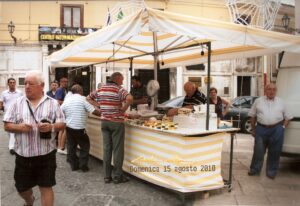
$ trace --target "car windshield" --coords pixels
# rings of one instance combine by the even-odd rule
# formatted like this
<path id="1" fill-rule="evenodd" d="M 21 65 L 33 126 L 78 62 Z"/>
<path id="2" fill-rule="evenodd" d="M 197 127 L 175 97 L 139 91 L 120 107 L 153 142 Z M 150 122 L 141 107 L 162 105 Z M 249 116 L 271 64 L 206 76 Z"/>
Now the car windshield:
<path id="1" fill-rule="evenodd" d="M 164 105 L 170 107 L 181 107 L 183 103 L 184 97 L 185 96 L 182 96 L 174 98 L 162 103 L 162 105 Z"/>
<path id="2" fill-rule="evenodd" d="M 244 97 L 240 97 L 235 99 L 234 99 L 232 103 L 232 105 L 237 106 L 239 106 L 247 103 L 247 99 Z"/>
<path id="3" fill-rule="evenodd" d="M 233 100 L 232 103 L 233 106 L 237 107 L 241 106 L 239 107 L 251 107 L 252 104 L 256 98 L 257 97 L 245 96 L 240 96 L 242 97 L 238 97 Z"/>

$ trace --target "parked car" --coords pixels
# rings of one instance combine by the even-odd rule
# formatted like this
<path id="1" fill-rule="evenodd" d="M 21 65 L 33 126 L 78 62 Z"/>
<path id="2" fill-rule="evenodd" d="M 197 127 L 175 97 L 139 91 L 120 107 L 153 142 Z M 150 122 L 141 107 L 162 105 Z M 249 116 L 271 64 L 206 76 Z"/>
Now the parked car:
<path id="1" fill-rule="evenodd" d="M 243 132 L 247 133 L 251 133 L 251 129 L 250 118 L 248 117 L 248 113 L 252 105 L 257 97 L 255 96 L 241 96 L 232 100 L 231 105 L 227 114 L 224 118 L 226 120 L 232 121 L 233 122 L 233 126 L 236 127 L 240 128 Z M 157 111 L 164 114 L 170 109 L 173 108 L 178 108 L 182 106 L 184 98 L 184 96 L 180 96 L 171 99 L 158 105 L 157 107 Z"/>
<path id="2" fill-rule="evenodd" d="M 157 105 L 156 109 L 159 113 L 166 114 L 169 109 L 174 108 L 178 108 L 182 107 L 183 102 L 185 97 L 183 96 L 178 96 L 180 97 L 176 97 L 166 101 L 162 103 Z"/>
<path id="3" fill-rule="evenodd" d="M 254 102 L 258 97 L 256 96 L 239 96 L 232 100 L 231 105 L 227 114 L 224 118 L 226 120 L 232 121 L 234 127 L 240 128 L 242 132 L 249 133 L 250 133 L 252 129 L 251 126 L 250 121 L 250 117 L 248 117 L 248 113 L 251 107 Z"/>

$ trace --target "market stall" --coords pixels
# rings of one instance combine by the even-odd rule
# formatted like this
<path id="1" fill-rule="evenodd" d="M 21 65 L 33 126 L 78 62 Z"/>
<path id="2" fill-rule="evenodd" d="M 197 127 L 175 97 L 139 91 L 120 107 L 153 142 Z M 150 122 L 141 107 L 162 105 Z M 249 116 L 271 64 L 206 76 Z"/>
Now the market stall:
<path id="1" fill-rule="evenodd" d="M 223 177 L 221 175 L 221 161 L 223 141 L 227 138 L 232 138 L 231 133 L 239 130 L 235 128 L 221 129 L 208 131 L 196 129 L 195 130 L 185 129 L 164 130 L 146 127 L 127 121 L 126 123 L 125 146 L 125 156 L 123 168 L 126 172 L 152 183 L 180 192 L 191 192 L 216 189 L 224 187 Z M 87 127 L 87 131 L 90 137 L 91 145 L 90 154 L 102 160 L 102 142 L 100 125 L 100 121 L 97 117 L 91 116 L 88 121 Z M 232 166 L 230 169 L 227 185 L 231 190 L 231 174 Z"/>
<path id="2" fill-rule="evenodd" d="M 210 78 L 210 61 L 257 56 L 285 51 L 300 53 L 300 37 L 258 29 L 242 25 L 160 11 L 145 7 L 135 13 L 96 32 L 76 40 L 66 47 L 50 56 L 52 67 L 92 65 L 114 62 L 114 67 L 140 68 L 147 68 L 157 70 L 160 64 L 160 69 L 174 67 L 181 65 L 208 62 L 207 77 Z M 209 115 L 206 116 L 205 128 L 183 130 L 179 128 L 172 130 L 164 130 L 157 128 L 149 128 L 144 125 L 133 124 L 129 122 L 126 123 L 126 140 L 124 170 L 138 177 L 153 183 L 182 192 L 190 192 L 220 188 L 224 186 L 224 182 L 221 176 L 221 157 L 222 145 L 224 138 L 231 138 L 229 185 L 231 187 L 233 136 L 228 133 L 237 131 L 237 129 L 210 129 Z M 91 141 L 91 154 L 102 159 L 102 143 L 99 118 L 90 117 L 87 124 L 87 128 Z M 210 84 L 208 82 L 207 91 L 209 91 Z M 209 103 L 206 110 L 209 114 Z M 158 64 L 159 59 L 164 63 Z"/>

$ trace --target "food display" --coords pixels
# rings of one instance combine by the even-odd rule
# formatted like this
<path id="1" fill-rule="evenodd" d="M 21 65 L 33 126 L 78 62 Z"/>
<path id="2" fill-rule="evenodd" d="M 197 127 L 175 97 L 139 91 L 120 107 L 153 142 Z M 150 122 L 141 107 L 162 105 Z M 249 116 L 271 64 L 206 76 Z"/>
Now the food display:
<path id="1" fill-rule="evenodd" d="M 194 111 L 189 108 L 178 108 L 178 114 L 173 117 L 161 116 L 155 111 L 150 110 L 130 111 L 128 114 L 128 118 L 127 122 L 130 124 L 139 126 L 146 127 L 158 130 L 174 130 L 178 129 L 182 130 L 188 129 L 206 131 L 206 114 L 204 111 L 204 104 L 203 108 L 197 107 Z M 212 110 L 209 115 L 209 130 L 218 130 L 218 121 L 216 113 Z"/>
<path id="2" fill-rule="evenodd" d="M 154 117 L 146 118 L 148 119 L 142 118 L 133 119 L 129 118 L 127 119 L 127 123 L 131 124 L 132 125 L 147 127 L 154 129 L 163 130 L 173 130 L 177 129 L 178 125 L 179 124 L 174 123 L 171 119 L 165 116 L 160 120 L 161 119 L 157 119 L 154 115 Z"/>
<path id="3" fill-rule="evenodd" d="M 145 121 L 144 122 L 143 126 L 152 128 L 160 130 L 172 130 L 177 129 L 178 125 L 171 121 L 156 120 L 156 121 L 147 120 Z"/>
<path id="4" fill-rule="evenodd" d="M 179 108 L 178 111 L 178 115 L 190 115 L 188 114 L 192 113 L 192 109 L 188 108 Z"/>

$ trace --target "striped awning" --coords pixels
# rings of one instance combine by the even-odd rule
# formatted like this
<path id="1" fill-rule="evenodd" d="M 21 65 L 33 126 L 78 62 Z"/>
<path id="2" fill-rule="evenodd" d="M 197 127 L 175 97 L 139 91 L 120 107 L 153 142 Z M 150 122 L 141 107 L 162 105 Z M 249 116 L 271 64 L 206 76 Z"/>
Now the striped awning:
<path id="1" fill-rule="evenodd" d="M 120 60 L 114 63 L 114 67 L 129 67 L 130 62 L 129 58 L 133 57 L 133 68 L 153 68 L 154 60 L 153 55 L 157 54 L 159 60 L 165 62 L 160 68 L 168 68 L 180 65 L 189 65 L 208 61 L 206 49 L 201 43 L 211 41 L 212 55 L 212 61 L 217 61 L 226 59 L 239 58 L 258 56 L 285 51 L 295 53 L 300 53 L 300 36 L 291 35 L 259 29 L 237 24 L 209 19 L 196 17 L 161 11 L 149 8 L 142 8 L 141 10 L 127 17 L 93 33 L 76 40 L 61 50 L 52 54 L 49 58 L 53 67 L 64 66 L 80 66 L 101 63 L 106 63 L 107 61 Z M 200 55 L 203 49 L 205 55 Z M 157 47 L 153 46 L 157 43 Z"/>

